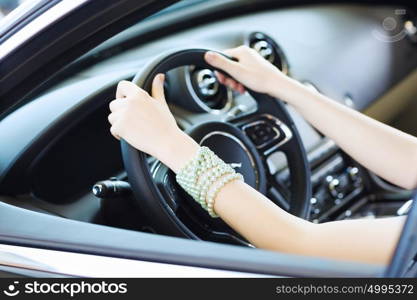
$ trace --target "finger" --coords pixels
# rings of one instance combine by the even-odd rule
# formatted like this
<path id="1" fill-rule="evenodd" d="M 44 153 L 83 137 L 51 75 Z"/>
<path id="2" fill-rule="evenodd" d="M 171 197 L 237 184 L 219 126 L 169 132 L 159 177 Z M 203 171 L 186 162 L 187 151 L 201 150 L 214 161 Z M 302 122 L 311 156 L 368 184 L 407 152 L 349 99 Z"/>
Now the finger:
<path id="1" fill-rule="evenodd" d="M 229 77 L 227 77 L 223 74 L 219 72 L 215 71 L 217 72 L 215 73 L 217 78 L 220 83 L 225 85 L 233 89 L 235 89 L 237 90 L 241 84 L 233 79 Z"/>
<path id="2" fill-rule="evenodd" d="M 241 60 L 245 53 L 247 53 L 251 51 L 253 51 L 253 49 L 245 45 L 243 45 L 233 48 L 224 50 L 223 53 L 224 53 L 229 56 L 233 57 L 239 60 Z"/>
<path id="3" fill-rule="evenodd" d="M 110 129 L 111 134 L 117 139 L 120 140 L 121 138 L 117 132 L 116 128 L 115 126 L 111 126 Z"/>
<path id="4" fill-rule="evenodd" d="M 117 87 L 116 94 L 116 98 L 125 98 L 132 94 L 132 93 L 144 91 L 135 84 L 129 81 L 124 80 L 119 82 Z"/>
<path id="5" fill-rule="evenodd" d="M 153 81 L 152 88 L 152 97 L 159 101 L 163 103 L 166 103 L 165 99 L 164 90 L 165 75 L 163 74 L 157 74 L 154 79 Z"/>
<path id="6" fill-rule="evenodd" d="M 237 47 L 235 48 L 228 49 L 221 51 L 225 54 L 231 57 L 233 57 L 237 59 L 239 59 L 239 57 L 241 53 L 241 47 Z"/>
<path id="7" fill-rule="evenodd" d="M 109 105 L 110 111 L 113 112 L 117 111 L 124 107 L 127 103 L 125 99 L 119 99 L 121 98 L 117 99 L 116 99 L 110 102 Z"/>
<path id="8" fill-rule="evenodd" d="M 116 93 L 116 98 L 123 98 L 127 97 L 127 85 L 128 87 L 127 81 L 120 81 L 117 86 Z"/>
<path id="9" fill-rule="evenodd" d="M 238 83 L 237 91 L 241 94 L 244 94 L 246 90 L 245 89 L 245 88 L 242 84 Z"/>
<path id="10" fill-rule="evenodd" d="M 240 66 L 238 62 L 233 61 L 230 59 L 216 52 L 210 51 L 208 51 L 205 55 L 205 60 L 211 65 L 219 69 L 223 70 L 231 75 L 235 74 L 240 71 Z"/>
<path id="11" fill-rule="evenodd" d="M 120 117 L 120 111 L 116 112 L 114 112 L 109 114 L 108 116 L 108 120 L 111 125 L 115 124 L 119 119 Z"/>
<path id="12" fill-rule="evenodd" d="M 111 125 L 115 122 L 115 114 L 114 113 L 110 113 L 108 116 L 108 120 Z"/>
<path id="13" fill-rule="evenodd" d="M 226 78 L 225 82 L 225 86 L 226 85 L 232 89 L 236 90 L 237 88 L 238 83 L 234 80 L 230 78 Z"/>
<path id="14" fill-rule="evenodd" d="M 225 78 L 225 75 L 217 71 L 215 71 L 215 74 L 219 82 L 219 83 L 224 84 L 225 80 L 226 76 Z"/>
<path id="15" fill-rule="evenodd" d="M 226 79 L 225 85 L 234 90 L 235 89 L 235 85 L 233 81 L 229 79 Z"/>

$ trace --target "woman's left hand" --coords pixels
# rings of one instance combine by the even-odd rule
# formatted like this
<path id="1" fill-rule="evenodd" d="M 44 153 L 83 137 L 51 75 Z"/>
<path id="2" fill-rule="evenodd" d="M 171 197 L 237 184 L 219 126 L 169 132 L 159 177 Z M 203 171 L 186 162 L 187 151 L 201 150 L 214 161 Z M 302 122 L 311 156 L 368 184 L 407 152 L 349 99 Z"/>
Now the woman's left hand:
<path id="1" fill-rule="evenodd" d="M 122 138 L 135 148 L 155 157 L 163 162 L 176 173 L 192 156 L 199 147 L 193 140 L 180 130 L 165 100 L 164 91 L 164 74 L 158 74 L 154 79 L 152 87 L 152 96 L 132 82 L 122 81 L 118 84 L 116 95 L 116 99 L 110 103 L 111 114 L 107 117 L 112 126 L 110 130 L 113 136 L 119 139 Z"/>

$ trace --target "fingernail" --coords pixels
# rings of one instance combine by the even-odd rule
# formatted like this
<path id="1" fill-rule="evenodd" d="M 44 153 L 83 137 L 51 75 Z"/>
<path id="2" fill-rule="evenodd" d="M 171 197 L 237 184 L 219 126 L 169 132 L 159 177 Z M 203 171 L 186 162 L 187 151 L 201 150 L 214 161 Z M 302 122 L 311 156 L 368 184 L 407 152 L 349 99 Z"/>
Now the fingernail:
<path id="1" fill-rule="evenodd" d="M 165 74 L 161 73 L 160 72 L 157 76 L 157 80 L 160 80 L 158 81 L 163 82 L 165 78 Z"/>
<path id="2" fill-rule="evenodd" d="M 215 55 L 217 55 L 212 51 L 208 51 L 206 54 L 206 59 L 209 61 L 213 61 L 215 59 Z"/>

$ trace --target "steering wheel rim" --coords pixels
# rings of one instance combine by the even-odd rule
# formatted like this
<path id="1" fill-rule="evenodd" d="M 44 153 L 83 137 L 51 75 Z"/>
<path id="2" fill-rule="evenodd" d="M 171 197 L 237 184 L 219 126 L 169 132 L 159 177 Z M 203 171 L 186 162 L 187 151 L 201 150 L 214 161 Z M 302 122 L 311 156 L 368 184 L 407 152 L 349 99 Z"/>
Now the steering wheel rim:
<path id="1" fill-rule="evenodd" d="M 125 141 L 121 139 L 121 147 L 124 165 L 132 188 L 135 200 L 142 211 L 146 211 L 152 222 L 152 226 L 158 233 L 175 236 L 199 239 L 199 237 L 182 222 L 165 200 L 161 192 L 154 182 L 145 153 L 137 150 Z M 280 146 L 279 151 L 285 151 L 290 172 L 291 188 L 291 198 L 289 212 L 299 217 L 306 218 L 308 214 L 309 202 L 311 195 L 310 168 L 301 138 L 293 121 L 282 102 L 278 101 L 267 95 L 248 90 L 249 94 L 259 103 L 257 112 L 249 117 L 260 115 L 260 113 L 269 114 L 273 112 L 278 115 L 278 119 L 291 133 L 290 139 L 285 144 Z M 151 90 L 152 80 L 158 73 L 165 73 L 176 68 L 188 65 L 198 65 L 199 67 L 216 70 L 205 62 L 204 55 L 209 50 L 203 49 L 184 49 L 170 51 L 159 56 L 138 72 L 132 81 L 140 87 L 149 92 Z M 248 119 L 247 115 L 234 119 L 233 123 L 238 124 Z M 224 73 L 221 69 L 216 71 Z M 265 189 L 260 192 L 265 193 Z"/>

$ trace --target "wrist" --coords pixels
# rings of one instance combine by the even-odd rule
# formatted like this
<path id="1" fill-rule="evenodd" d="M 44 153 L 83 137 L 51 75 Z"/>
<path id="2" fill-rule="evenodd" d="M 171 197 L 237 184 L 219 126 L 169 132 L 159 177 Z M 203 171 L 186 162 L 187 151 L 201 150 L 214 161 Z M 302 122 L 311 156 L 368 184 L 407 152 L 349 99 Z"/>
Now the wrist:
<path id="1" fill-rule="evenodd" d="M 270 87 L 268 94 L 273 97 L 284 101 L 296 107 L 302 105 L 302 101 L 308 97 L 308 95 L 311 91 L 304 85 L 298 81 L 285 75 L 280 72 L 275 72 L 270 78 L 268 86 Z"/>
<path id="2" fill-rule="evenodd" d="M 174 173 L 178 173 L 197 153 L 200 147 L 198 143 L 194 141 L 191 137 L 179 129 L 168 136 L 168 141 L 165 146 L 160 148 L 157 158 L 173 171 Z"/>
<path id="3" fill-rule="evenodd" d="M 290 78 L 277 69 L 268 74 L 267 87 L 267 94 L 271 96 L 272 97 L 287 101 L 285 100 L 287 99 L 283 99 L 286 95 L 285 91 L 291 88 L 291 78 Z"/>
<path id="4" fill-rule="evenodd" d="M 281 97 L 280 96 L 280 90 L 279 85 L 280 87 L 282 80 L 283 82 L 283 77 L 285 77 L 286 76 L 279 71 L 279 70 L 274 68 L 267 73 L 265 79 L 266 84 L 265 89 L 266 94 L 267 94 L 272 97 L 277 98 Z"/>

